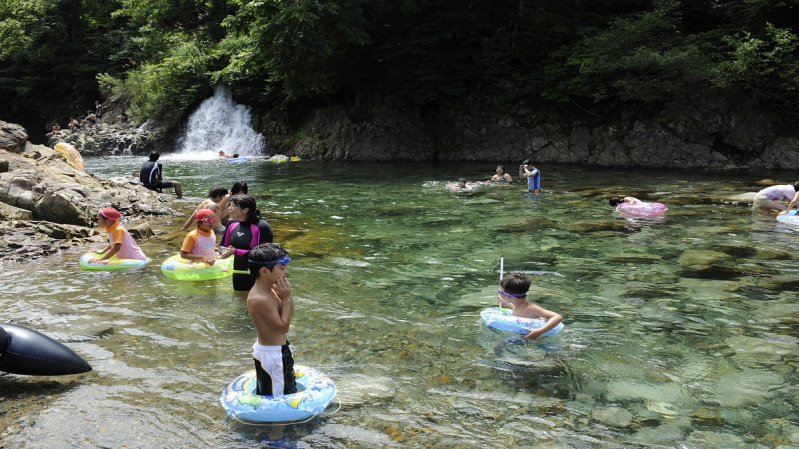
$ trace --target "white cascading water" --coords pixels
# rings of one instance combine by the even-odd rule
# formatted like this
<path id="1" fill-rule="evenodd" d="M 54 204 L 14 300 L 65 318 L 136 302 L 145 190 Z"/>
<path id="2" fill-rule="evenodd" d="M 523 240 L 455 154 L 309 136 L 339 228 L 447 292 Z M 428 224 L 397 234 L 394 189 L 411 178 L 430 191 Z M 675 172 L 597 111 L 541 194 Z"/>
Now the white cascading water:
<path id="1" fill-rule="evenodd" d="M 252 128 L 251 115 L 249 107 L 234 102 L 231 94 L 225 89 L 221 87 L 216 87 L 214 96 L 205 100 L 189 118 L 186 132 L 179 142 L 179 150 L 175 156 L 182 158 L 199 159 L 210 159 L 217 158 L 219 151 L 223 151 L 228 155 L 237 154 L 241 157 L 263 156 L 264 137 Z"/>

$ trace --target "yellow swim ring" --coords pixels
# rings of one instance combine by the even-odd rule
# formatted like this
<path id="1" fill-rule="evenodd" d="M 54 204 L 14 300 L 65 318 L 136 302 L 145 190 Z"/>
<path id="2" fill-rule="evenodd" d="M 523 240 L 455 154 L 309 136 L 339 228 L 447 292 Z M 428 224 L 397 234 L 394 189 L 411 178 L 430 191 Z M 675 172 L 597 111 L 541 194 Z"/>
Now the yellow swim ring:
<path id="1" fill-rule="evenodd" d="M 54 150 L 60 154 L 62 154 L 73 167 L 79 170 L 85 170 L 85 165 L 81 155 L 75 148 L 75 147 L 65 142 L 61 142 L 55 145 Z"/>
<path id="2" fill-rule="evenodd" d="M 214 265 L 209 265 L 203 262 L 186 260 L 180 257 L 180 253 L 170 257 L 163 262 L 161 266 L 162 273 L 166 276 L 172 279 L 184 281 L 197 281 L 217 279 L 232 275 L 233 273 L 225 270 L 233 270 L 233 257 L 222 259 L 216 259 Z"/>

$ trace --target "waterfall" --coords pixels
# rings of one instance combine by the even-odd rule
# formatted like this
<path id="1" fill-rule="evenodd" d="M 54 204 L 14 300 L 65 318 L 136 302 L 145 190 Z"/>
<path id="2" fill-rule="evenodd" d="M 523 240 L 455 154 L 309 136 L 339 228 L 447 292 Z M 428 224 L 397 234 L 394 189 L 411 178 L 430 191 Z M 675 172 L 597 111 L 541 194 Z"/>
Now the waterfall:
<path id="1" fill-rule="evenodd" d="M 264 137 L 252 128 L 250 111 L 249 107 L 235 103 L 227 90 L 221 87 L 217 87 L 213 97 L 206 99 L 190 117 L 185 134 L 180 140 L 178 153 L 180 157 L 189 157 L 193 159 L 212 159 L 218 156 L 219 151 L 224 151 L 227 155 L 237 154 L 241 157 L 263 155 Z"/>

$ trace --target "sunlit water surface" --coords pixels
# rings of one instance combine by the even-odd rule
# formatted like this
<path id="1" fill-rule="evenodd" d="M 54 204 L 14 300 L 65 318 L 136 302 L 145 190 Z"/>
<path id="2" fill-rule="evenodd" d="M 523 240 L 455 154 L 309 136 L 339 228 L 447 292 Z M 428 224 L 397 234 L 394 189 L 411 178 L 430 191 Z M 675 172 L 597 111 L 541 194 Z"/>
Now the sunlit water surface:
<path id="1" fill-rule="evenodd" d="M 20 419 L 0 441 L 8 447 L 87 448 L 189 447 L 258 448 L 270 427 L 240 423 L 226 416 L 218 398 L 227 382 L 253 366 L 250 350 L 255 334 L 242 299 L 233 293 L 229 279 L 196 283 L 177 282 L 161 275 L 159 263 L 178 251 L 184 235 L 179 226 L 212 185 L 247 180 L 263 214 L 291 255 L 290 275 L 297 307 L 289 336 L 298 363 L 321 369 L 337 383 L 339 400 L 325 414 L 286 430 L 303 448 L 420 447 L 749 447 L 799 444 L 797 369 L 799 362 L 796 292 L 799 288 L 797 230 L 753 215 L 746 205 L 723 201 L 722 197 L 759 189 L 750 182 L 767 176 L 788 182 L 788 173 L 713 175 L 672 171 L 616 170 L 543 166 L 543 193 L 526 195 L 524 185 L 501 186 L 477 185 L 473 194 L 462 196 L 447 192 L 446 185 L 463 176 L 471 182 L 487 179 L 494 171 L 491 165 L 272 163 L 260 159 L 237 165 L 213 160 L 190 161 L 166 157 L 166 178 L 182 182 L 186 198 L 175 202 L 176 216 L 151 220 L 156 236 L 140 244 L 155 262 L 145 269 L 116 272 L 80 272 L 77 261 L 81 251 L 66 252 L 32 264 L 7 266 L 0 271 L 2 319 L 28 325 L 66 343 L 94 366 L 92 374 L 49 379 L 0 374 L 0 408 Z M 510 344 L 498 355 L 491 347 L 502 336 L 486 329 L 478 320 L 479 311 L 495 304 L 502 255 L 506 270 L 531 274 L 533 301 L 564 316 L 564 332 L 536 343 Z M 671 208 L 666 219 L 634 219 L 618 216 L 606 201 L 618 193 L 664 202 Z M 87 159 L 87 170 L 106 178 L 136 171 L 143 158 Z"/>

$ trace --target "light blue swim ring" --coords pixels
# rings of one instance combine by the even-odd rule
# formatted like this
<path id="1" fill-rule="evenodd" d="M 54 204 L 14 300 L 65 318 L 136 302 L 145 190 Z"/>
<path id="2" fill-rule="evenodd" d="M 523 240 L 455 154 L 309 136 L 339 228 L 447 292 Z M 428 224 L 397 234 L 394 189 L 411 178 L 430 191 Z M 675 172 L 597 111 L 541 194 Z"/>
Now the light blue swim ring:
<path id="1" fill-rule="evenodd" d="M 535 319 L 512 316 L 512 310 L 507 308 L 492 307 L 484 309 L 480 314 L 481 320 L 491 329 L 527 335 L 533 330 L 541 328 L 546 324 L 547 320 L 543 318 L 535 318 Z M 543 334 L 542 336 L 551 336 L 560 332 L 563 328 L 563 322 L 557 324 L 557 326 Z"/>
<path id="2" fill-rule="evenodd" d="M 799 215 L 797 215 L 798 210 L 791 210 L 786 214 L 777 216 L 777 221 L 781 223 L 799 226 Z"/>
<path id="3" fill-rule="evenodd" d="M 249 159 L 248 158 L 240 157 L 238 158 L 233 158 L 227 159 L 227 162 L 230 163 L 244 163 L 248 162 Z"/>
<path id="4" fill-rule="evenodd" d="M 82 255 L 79 260 L 79 264 L 82 270 L 91 271 L 113 271 L 125 269 L 136 268 L 144 266 L 151 262 L 151 258 L 147 258 L 146 260 L 132 259 L 120 259 L 115 256 L 101 262 L 88 263 L 88 261 L 93 258 L 100 259 L 104 255 L 91 252 L 87 252 Z"/>
<path id="5" fill-rule="evenodd" d="M 332 380 L 320 371 L 301 365 L 295 365 L 294 369 L 298 393 L 274 397 L 256 395 L 257 379 L 255 370 L 250 371 L 234 379 L 223 391 L 220 398 L 220 402 L 229 416 L 238 419 L 259 422 L 270 422 L 291 421 L 311 417 L 322 413 L 335 397 L 336 393 L 336 388 Z"/>

